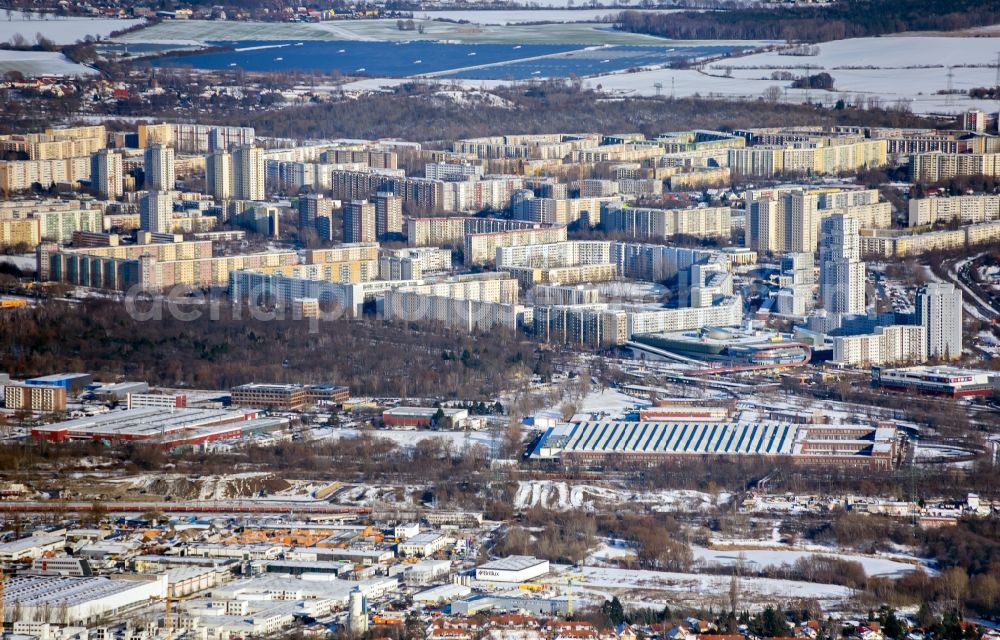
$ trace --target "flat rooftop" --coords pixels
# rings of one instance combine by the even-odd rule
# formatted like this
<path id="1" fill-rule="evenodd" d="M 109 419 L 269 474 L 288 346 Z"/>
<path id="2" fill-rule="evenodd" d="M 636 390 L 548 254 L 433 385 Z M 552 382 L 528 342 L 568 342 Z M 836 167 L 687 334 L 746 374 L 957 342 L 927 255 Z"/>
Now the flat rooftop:
<path id="1" fill-rule="evenodd" d="M 136 438 L 150 438 L 181 430 L 188 430 L 231 422 L 243 421 L 248 417 L 248 413 L 239 411 L 216 409 L 178 408 L 166 411 L 162 408 L 150 407 L 111 412 L 94 416 L 90 416 L 33 428 L 32 432 L 43 436 L 64 432 L 70 437 L 113 438 L 117 437 Z"/>
<path id="2" fill-rule="evenodd" d="M 478 569 L 482 569 L 504 571 L 519 571 L 540 565 L 549 561 L 530 556 L 511 556 L 488 562 L 477 567 Z"/>

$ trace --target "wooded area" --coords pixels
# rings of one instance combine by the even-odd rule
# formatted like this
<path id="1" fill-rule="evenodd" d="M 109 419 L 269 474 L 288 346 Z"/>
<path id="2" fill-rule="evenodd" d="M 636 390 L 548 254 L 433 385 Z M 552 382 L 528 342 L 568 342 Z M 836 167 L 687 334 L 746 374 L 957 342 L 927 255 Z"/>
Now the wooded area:
<path id="1" fill-rule="evenodd" d="M 649 136 L 677 130 L 808 125 L 836 125 L 936 127 L 942 124 L 890 109 L 858 110 L 832 110 L 806 105 L 774 104 L 759 100 L 736 101 L 695 98 L 644 98 L 612 99 L 605 95 L 580 89 L 570 83 L 554 81 L 523 88 L 509 87 L 491 91 L 505 100 L 508 106 L 499 106 L 490 101 L 477 102 L 473 108 L 437 94 L 443 88 L 415 83 L 403 85 L 394 92 L 367 96 L 363 100 L 343 99 L 327 103 L 253 112 L 218 123 L 255 127 L 260 135 L 296 138 L 365 138 L 400 137 L 407 140 L 442 141 L 470 137 L 505 134 L 598 131 L 639 132 Z"/>
<path id="2" fill-rule="evenodd" d="M 619 29 L 677 39 L 783 40 L 797 42 L 822 42 L 851 38 L 868 37 L 911 31 L 948 31 L 1000 23 L 1000 0 L 847 0 L 823 6 L 797 6 L 786 8 L 760 8 L 710 12 L 689 11 L 677 13 L 623 12 L 619 18 Z"/>
<path id="3" fill-rule="evenodd" d="M 116 301 L 90 300 L 74 305 L 56 302 L 0 316 L 0 369 L 18 378 L 57 371 L 93 371 L 109 379 L 118 376 L 164 386 L 221 389 L 249 382 L 335 383 L 349 385 L 357 395 L 430 396 L 468 400 L 491 400 L 512 381 L 528 378 L 547 355 L 535 353 L 534 343 L 497 331 L 477 337 L 424 325 L 402 329 L 373 319 L 322 321 L 314 331 L 307 320 L 253 318 L 244 308 L 240 317 L 225 300 L 218 305 L 219 320 L 208 320 L 207 309 L 202 319 L 185 323 L 164 310 L 162 319 L 145 321 L 132 319 Z M 467 353 L 468 357 L 454 358 L 443 354 Z"/>

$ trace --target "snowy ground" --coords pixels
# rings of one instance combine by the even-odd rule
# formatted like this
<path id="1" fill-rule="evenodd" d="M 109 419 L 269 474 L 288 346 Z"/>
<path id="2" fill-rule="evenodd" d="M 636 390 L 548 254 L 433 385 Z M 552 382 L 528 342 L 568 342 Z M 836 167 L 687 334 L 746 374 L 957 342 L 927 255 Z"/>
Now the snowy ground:
<path id="1" fill-rule="evenodd" d="M 19 255 L 0 255 L 0 262 L 12 264 L 18 268 L 24 270 L 29 270 L 33 271 L 36 269 L 37 263 L 36 257 L 32 254 L 23 254 Z"/>
<path id="2" fill-rule="evenodd" d="M 88 35 L 104 39 L 112 32 L 130 28 L 143 21 L 134 20 L 102 18 L 68 17 L 57 17 L 51 14 L 31 14 L 30 21 L 24 13 L 15 11 L 8 17 L 5 12 L 0 12 L 0 41 L 10 41 L 16 34 L 20 34 L 33 44 L 37 33 L 59 45 L 72 44 L 80 40 L 84 40 Z M 6 60 L 11 51 L 1 51 L 0 61 Z"/>
<path id="3" fill-rule="evenodd" d="M 630 491 L 585 484 L 572 484 L 556 480 L 520 481 L 514 500 L 515 509 L 538 507 L 555 510 L 580 509 L 592 510 L 601 505 L 631 504 L 644 506 L 653 511 L 664 512 L 697 512 L 713 510 L 716 506 L 727 504 L 733 497 L 727 493 L 713 494 L 691 490 Z"/>
<path id="4" fill-rule="evenodd" d="M 592 391 L 580 401 L 569 398 L 561 399 L 557 405 L 538 411 L 534 415 L 539 418 L 550 418 L 558 420 L 561 418 L 562 404 L 567 401 L 574 403 L 578 413 L 593 413 L 602 414 L 612 417 L 621 417 L 626 413 L 639 407 L 647 407 L 651 405 L 649 401 L 632 397 L 614 389 Z"/>
<path id="5" fill-rule="evenodd" d="M 851 39 L 820 44 L 817 56 L 784 56 L 774 51 L 709 63 L 704 70 L 659 68 L 589 77 L 584 82 L 586 87 L 619 96 L 652 95 L 695 96 L 758 100 L 771 86 L 783 89 L 780 101 L 794 103 L 809 101 L 831 106 L 841 99 L 848 103 L 876 98 L 889 107 L 901 100 L 917 113 L 957 113 L 972 108 L 995 109 L 995 102 L 969 99 L 966 94 L 938 95 L 949 87 L 949 68 L 951 89 L 964 92 L 976 87 L 991 87 L 994 83 L 998 42 L 995 38 L 911 36 Z M 798 75 L 828 72 L 835 79 L 834 91 L 790 89 L 791 82 L 771 79 L 773 73 L 783 71 Z M 395 85 L 402 81 L 365 80 L 345 85 L 345 90 L 368 90 Z M 502 83 L 498 81 L 456 80 L 456 86 L 488 90 Z"/>
<path id="6" fill-rule="evenodd" d="M 973 454 L 975 452 L 954 446 L 933 444 L 918 444 L 914 449 L 914 457 L 916 461 L 922 461 L 937 460 L 951 458 L 965 457 Z"/>
<path id="7" fill-rule="evenodd" d="M 448 442 L 456 449 L 474 445 L 490 446 L 491 434 L 487 431 L 462 431 L 396 430 L 381 429 L 363 432 L 374 437 L 388 439 L 403 447 L 412 447 L 422 440 L 433 439 L 439 439 Z M 316 439 L 331 438 L 349 438 L 358 437 L 362 432 L 356 429 L 319 428 L 312 430 L 312 437 Z"/>
<path id="8" fill-rule="evenodd" d="M 415 13 L 416 18 L 432 20 L 442 20 L 465 21 L 476 24 L 489 25 L 500 25 L 547 22 L 557 23 L 580 22 L 600 22 L 607 18 L 616 16 L 624 9 L 615 7 L 595 9 L 548 9 L 532 10 L 528 9 L 512 10 L 471 10 L 461 9 L 424 11 Z M 671 13 L 677 10 L 652 10 L 658 13 Z"/>
<path id="9" fill-rule="evenodd" d="M 914 101 L 914 110 L 958 110 L 971 101 L 966 97 L 935 95 L 937 91 L 948 89 L 949 83 L 953 89 L 965 92 L 975 87 L 990 87 L 994 84 L 998 42 L 992 38 L 907 36 L 903 37 L 862 38 L 835 41 L 818 45 L 819 54 L 815 56 L 789 56 L 774 52 L 755 54 L 735 60 L 714 62 L 706 67 L 711 74 L 722 74 L 731 67 L 732 81 L 739 83 L 749 81 L 777 84 L 783 87 L 789 83 L 770 80 L 773 71 L 786 70 L 798 75 L 813 74 L 825 71 L 835 78 L 834 92 L 811 92 L 811 97 L 827 100 L 845 97 L 850 101 L 856 96 L 877 96 L 890 103 L 900 99 Z"/>
<path id="10" fill-rule="evenodd" d="M 93 69 L 71 61 L 60 52 L 0 50 L 0 74 L 15 71 L 22 73 L 25 77 L 48 76 L 67 76 L 92 75 L 98 73 Z"/>
<path id="11" fill-rule="evenodd" d="M 628 570 L 588 566 L 571 570 L 572 575 L 579 576 L 573 583 L 574 597 L 585 597 L 588 592 L 599 598 L 611 593 L 621 593 L 630 601 L 629 593 L 639 595 L 650 600 L 654 595 L 668 598 L 672 602 L 695 600 L 704 602 L 706 594 L 724 594 L 728 592 L 731 578 L 727 576 L 721 576 L 641 570 Z M 759 606 L 778 603 L 794 598 L 815 598 L 825 605 L 835 604 L 852 595 L 850 589 L 844 586 L 787 580 L 760 578 L 743 578 L 740 582 L 740 588 L 744 601 Z M 543 582 L 551 584 L 567 585 L 567 574 L 553 576 Z"/>
<path id="12" fill-rule="evenodd" d="M 692 549 L 695 559 L 709 566 L 733 566 L 740 562 L 750 569 L 760 569 L 785 565 L 793 565 L 797 560 L 818 555 L 828 555 L 841 560 L 861 562 L 867 575 L 896 577 L 916 570 L 918 565 L 887 558 L 842 553 L 831 549 L 825 553 L 808 550 L 788 549 L 743 549 L 739 550 L 723 549 L 710 549 L 693 545 Z"/>

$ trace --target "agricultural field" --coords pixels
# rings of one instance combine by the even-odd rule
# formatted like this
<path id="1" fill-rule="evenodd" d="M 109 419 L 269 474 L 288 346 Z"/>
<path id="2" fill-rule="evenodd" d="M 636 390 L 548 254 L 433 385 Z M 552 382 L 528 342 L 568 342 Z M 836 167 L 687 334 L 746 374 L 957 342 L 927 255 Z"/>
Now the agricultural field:
<path id="1" fill-rule="evenodd" d="M 336 40 L 386 41 L 445 40 L 471 44 L 574 44 L 589 45 L 670 44 L 670 41 L 652 36 L 615 31 L 606 23 L 577 23 L 562 25 L 555 32 L 550 25 L 488 25 L 464 24 L 417 19 L 413 30 L 400 31 L 395 20 L 364 20 L 317 23 L 275 23 L 192 21 L 165 22 L 123 37 L 122 41 L 137 42 L 247 41 Z"/>
<path id="2" fill-rule="evenodd" d="M 0 74 L 15 71 L 19 72 L 28 77 L 39 76 L 65 76 L 92 75 L 97 73 L 94 69 L 75 63 L 58 52 L 32 51 L 17 51 L 7 50 L 0 53 Z"/>
<path id="3" fill-rule="evenodd" d="M 127 19 L 72 17 L 57 17 L 51 14 L 38 14 L 13 11 L 9 13 L 0 12 L 0 42 L 9 41 L 18 34 L 33 43 L 38 34 L 58 45 L 72 44 L 89 36 L 96 38 L 104 38 L 114 31 L 130 28 L 142 22 L 141 20 Z M 7 58 L 6 51 L 3 57 Z"/>

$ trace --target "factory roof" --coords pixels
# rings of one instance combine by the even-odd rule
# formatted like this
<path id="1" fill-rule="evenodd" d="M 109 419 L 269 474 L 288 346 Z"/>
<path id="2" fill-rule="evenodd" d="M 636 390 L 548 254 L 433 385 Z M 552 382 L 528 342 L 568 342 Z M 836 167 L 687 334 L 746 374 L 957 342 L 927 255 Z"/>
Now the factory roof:
<path id="1" fill-rule="evenodd" d="M 548 561 L 537 558 L 532 556 L 511 556 L 504 558 L 488 562 L 479 566 L 478 569 L 484 569 L 502 571 L 518 571 L 533 567 Z"/>
<path id="2" fill-rule="evenodd" d="M 4 600 L 8 603 L 17 603 L 26 607 L 42 606 L 48 603 L 56 605 L 66 602 L 70 604 L 80 604 L 130 591 L 148 583 L 135 580 L 117 580 L 101 577 L 29 576 L 25 574 L 8 578 L 5 585 Z"/>
<path id="3" fill-rule="evenodd" d="M 64 538 L 60 536 L 40 536 L 31 536 L 8 542 L 0 543 L 0 553 L 15 553 L 34 548 L 51 546 L 60 543 L 64 542 Z"/>
<path id="4" fill-rule="evenodd" d="M 166 411 L 162 408 L 139 408 L 122 411 L 116 411 L 95 416 L 90 416 L 33 428 L 33 432 L 40 434 L 66 432 L 84 437 L 105 438 L 128 437 L 137 438 L 152 437 L 179 430 L 186 430 L 231 421 L 243 421 L 248 417 L 247 413 L 228 410 L 212 409 L 179 408 Z"/>
<path id="5" fill-rule="evenodd" d="M 597 421 L 557 427 L 547 433 L 538 447 L 559 448 L 563 453 L 680 454 L 740 454 L 763 455 L 790 454 L 799 428 L 795 425 L 770 422 L 724 423 L 707 422 L 703 424 L 686 422 L 621 422 Z"/>

